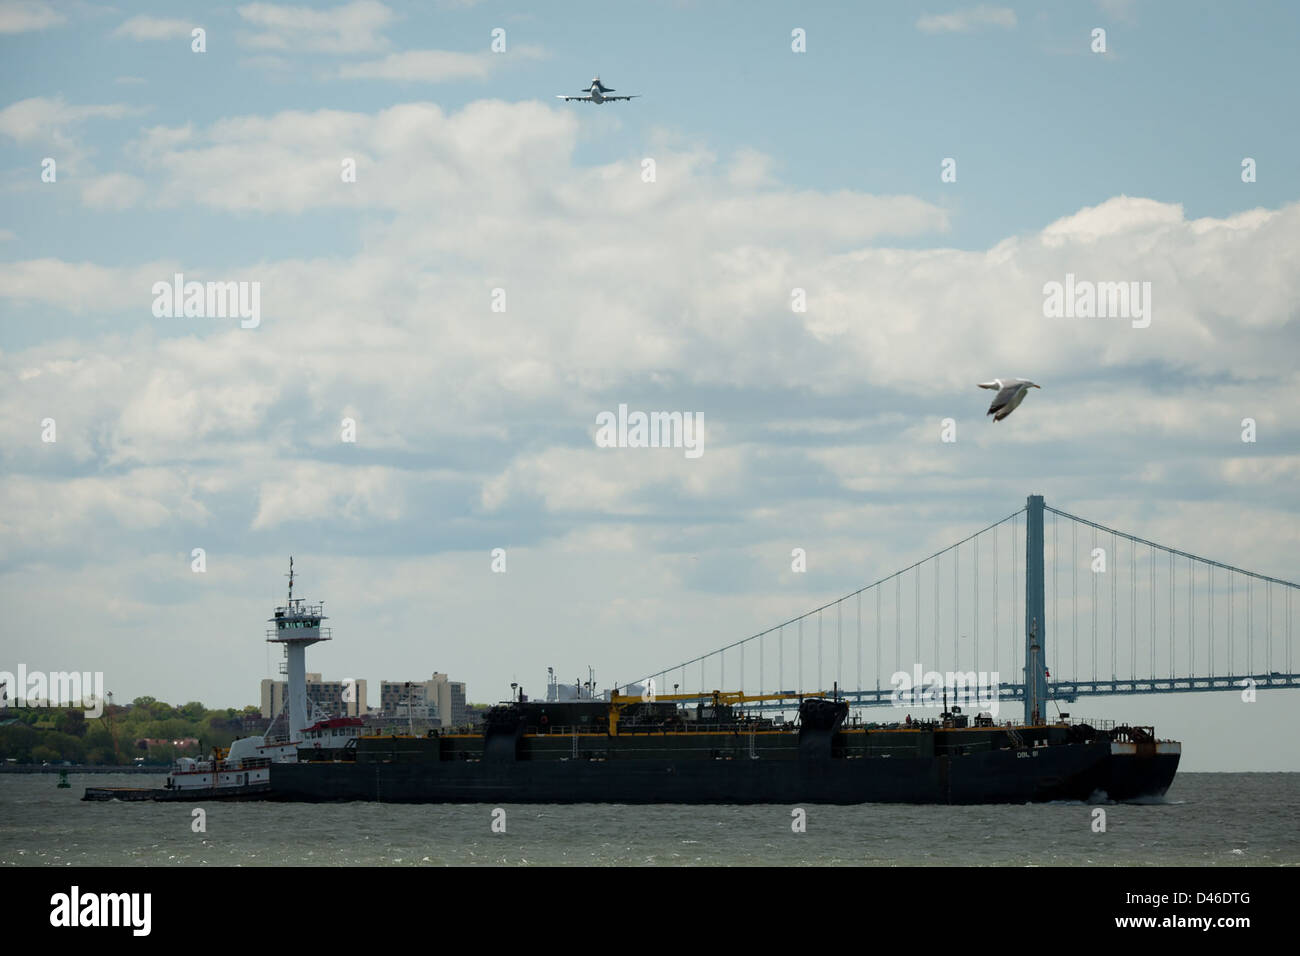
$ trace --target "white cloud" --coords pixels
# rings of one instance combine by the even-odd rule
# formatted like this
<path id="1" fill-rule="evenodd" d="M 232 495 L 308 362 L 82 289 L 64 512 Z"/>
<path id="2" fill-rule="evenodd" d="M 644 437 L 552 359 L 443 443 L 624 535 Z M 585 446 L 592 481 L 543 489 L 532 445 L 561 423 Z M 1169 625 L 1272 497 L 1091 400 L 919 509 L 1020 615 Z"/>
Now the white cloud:
<path id="1" fill-rule="evenodd" d="M 587 230 L 588 253 L 575 265 L 580 269 L 606 267 L 599 259 L 628 238 L 607 245 L 599 240 L 604 231 L 626 234 L 625 217 L 643 217 L 655 224 L 636 254 L 655 260 L 664 253 L 650 242 L 677 242 L 664 234 L 710 236 L 713 256 L 731 247 L 798 238 L 822 247 L 886 236 L 945 231 L 948 214 L 933 204 L 910 197 L 874 196 L 858 193 L 754 189 L 769 178 L 767 159 L 745 150 L 724 166 L 708 153 L 663 149 L 657 151 L 657 183 L 642 183 L 640 159 L 628 159 L 597 168 L 576 169 L 571 165 L 581 123 L 572 111 L 546 104 L 479 101 L 449 115 L 431 103 L 402 104 L 372 115 L 327 111 L 230 118 L 203 130 L 153 128 L 137 144 L 142 163 L 158 175 L 158 202 L 169 204 L 199 203 L 221 209 L 295 212 L 328 207 L 384 209 L 402 213 L 437 209 L 443 217 L 455 209 L 480 217 L 474 235 L 425 234 L 460 251 L 501 255 L 502 243 L 519 249 L 549 242 L 551 230 L 570 237 Z M 339 178 L 342 157 L 356 158 L 358 182 L 344 185 Z"/>
<path id="2" fill-rule="evenodd" d="M 523 59 L 538 59 L 545 55 L 541 47 L 520 44 L 511 48 L 509 57 L 487 52 L 471 54 L 445 50 L 413 50 L 390 54 L 383 59 L 340 66 L 339 77 L 346 79 L 375 79 L 403 82 L 434 83 L 457 79 L 484 79 L 496 68 Z"/>
<path id="3" fill-rule="evenodd" d="M 254 56 L 242 57 L 239 62 L 240 69 L 265 71 L 269 73 L 287 76 L 301 71 L 301 67 L 289 58 L 277 55 L 264 54 Z"/>
<path id="4" fill-rule="evenodd" d="M 775 184 L 772 157 L 752 149 L 744 148 L 738 151 L 733 158 L 728 171 L 728 179 L 731 185 L 742 188 L 753 188 Z"/>
<path id="5" fill-rule="evenodd" d="M 130 174 L 120 173 L 111 173 L 87 179 L 82 189 L 82 197 L 87 206 L 94 208 L 125 209 L 135 204 L 147 194 L 147 188 L 143 180 Z"/>
<path id="6" fill-rule="evenodd" d="M 65 22 L 66 18 L 51 3 L 38 0 L 4 0 L 0 5 L 0 34 L 12 34 L 44 29 Z"/>
<path id="7" fill-rule="evenodd" d="M 0 133 L 8 136 L 20 143 L 42 142 L 66 149 L 74 144 L 69 130 L 90 119 L 99 118 L 117 119 L 142 111 L 123 104 L 93 105 L 76 106 L 68 104 L 62 96 L 52 98 L 38 97 L 18 101 L 0 110 Z"/>
<path id="8" fill-rule="evenodd" d="M 917 28 L 924 32 L 970 32 L 983 27 L 992 26 L 1007 28 L 1015 27 L 1017 20 L 1015 12 L 1009 8 L 981 4 L 972 8 L 963 9 L 944 14 L 922 15 L 916 22 Z"/>
<path id="9" fill-rule="evenodd" d="M 472 54 L 437 50 L 416 50 L 390 54 L 381 60 L 345 65 L 338 70 L 341 78 L 358 78 L 413 82 L 440 82 L 452 79 L 469 78 L 482 79 L 488 75 L 493 65 L 493 55 L 489 53 Z"/>
<path id="10" fill-rule="evenodd" d="M 635 159 L 593 168 L 573 165 L 578 126 L 571 113 L 549 106 L 485 101 L 449 114 L 430 104 L 405 104 L 371 115 L 330 111 L 229 118 L 207 127 L 153 128 L 137 144 L 150 186 L 119 173 L 91 182 L 86 201 L 119 206 L 138 200 L 270 214 L 330 207 L 385 210 L 392 222 L 368 231 L 365 252 L 351 259 L 266 263 L 217 277 L 262 281 L 263 342 L 307 322 L 323 355 L 355 334 L 355 315 L 381 313 L 384 323 L 365 326 L 406 362 L 436 330 L 442 356 L 461 355 L 446 368 L 468 402 L 495 391 L 554 400 L 572 388 L 593 389 L 665 368 L 682 370 L 675 380 L 730 387 L 795 387 L 835 394 L 864 382 L 909 393 L 1021 373 L 1045 384 L 1087 362 L 1109 369 L 1165 361 L 1214 374 L 1225 362 L 1269 376 L 1283 373 L 1283 353 L 1251 333 L 1284 328 L 1300 286 L 1284 257 L 1300 240 L 1300 207 L 1252 211 L 1226 219 L 1187 220 L 1178 205 L 1120 196 L 983 251 L 893 249 L 876 245 L 889 237 L 942 234 L 947 213 L 917 198 L 794 190 L 772 180 L 766 160 L 749 151 L 723 161 L 704 153 L 659 151 L 657 183 L 642 183 Z M 0 267 L 0 293 L 84 311 L 96 303 L 145 309 L 142 289 L 171 274 L 37 260 Z M 1042 286 L 1069 273 L 1083 280 L 1152 282 L 1153 326 L 1134 330 L 1125 319 L 1044 319 Z M 472 316 L 486 313 L 489 289 L 507 287 L 512 312 L 491 319 L 507 335 L 484 341 Z M 340 182 L 339 158 L 358 158 L 358 183 Z M 806 289 L 808 312 L 791 312 L 791 289 Z M 964 360 L 935 363 L 937 347 Z M 1023 332 L 1002 336 L 1010 315 Z"/>
<path id="11" fill-rule="evenodd" d="M 1125 234 L 1184 225 L 1183 206 L 1149 199 L 1120 196 L 1093 207 L 1089 207 L 1051 223 L 1042 232 L 1043 243 L 1053 248 L 1070 242 L 1091 243 Z"/>
<path id="12" fill-rule="evenodd" d="M 280 465 L 261 483 L 258 493 L 258 511 L 251 524 L 252 529 L 269 529 L 288 522 L 303 521 L 345 521 L 349 523 L 395 521 L 402 516 L 405 506 L 403 491 L 404 477 L 399 470 L 374 466 L 349 467 L 305 463 L 292 465 Z"/>
<path id="13" fill-rule="evenodd" d="M 113 31 L 113 36 L 124 37 L 139 41 L 165 40 L 191 37 L 193 29 L 201 24 L 185 20 L 170 18 L 161 18 L 144 15 L 137 15 L 125 21 Z"/>
<path id="14" fill-rule="evenodd" d="M 265 3 L 246 4 L 237 8 L 243 21 L 261 30 L 244 38 L 246 45 L 259 49 L 311 51 L 340 54 L 374 52 L 387 48 L 389 42 L 381 33 L 397 19 L 391 9 L 375 0 L 355 0 L 349 3 L 325 10 L 310 7 Z"/>
<path id="15" fill-rule="evenodd" d="M 175 519 L 204 523 L 210 515 L 198 498 L 198 489 L 190 478 L 172 469 L 136 469 L 124 474 L 90 476 L 51 481 L 24 475 L 8 476 L 3 485 L 8 506 L 0 516 L 0 532 L 13 549 L 91 546 L 83 540 L 87 528 L 98 523 L 114 532 L 154 530 Z"/>
<path id="16" fill-rule="evenodd" d="M 171 273 L 166 266 L 146 266 L 127 269 L 112 268 L 86 262 L 71 262 L 50 258 L 0 263 L 0 297 L 24 303 L 38 303 L 58 308 L 76 314 L 96 309 L 117 310 L 138 306 L 147 311 L 150 301 L 148 291 L 154 281 Z"/>
<path id="17" fill-rule="evenodd" d="M 894 237 L 942 237 L 949 214 L 921 198 L 793 188 L 763 153 L 657 144 L 658 182 L 642 183 L 638 152 L 594 167 L 577 162 L 581 120 L 553 104 L 482 101 L 451 111 L 421 102 L 365 114 L 323 109 L 145 129 L 131 149 L 131 171 L 91 179 L 86 200 L 156 202 L 187 217 L 197 209 L 236 213 L 240 229 L 319 208 L 360 211 L 354 253 L 209 265 L 184 247 L 179 261 L 120 266 L 42 258 L 0 264 L 0 303 L 25 341 L 0 353 L 0 495 L 10 590 L 49 596 L 31 569 L 94 562 L 97 607 L 149 605 L 138 589 L 188 565 L 189 547 L 209 546 L 210 589 L 229 574 L 224 604 L 282 572 L 246 555 L 286 544 L 312 550 L 313 590 L 371 625 L 402 630 L 391 605 L 438 606 L 448 629 L 520 607 L 546 608 L 545 644 L 593 632 L 592 659 L 622 668 L 667 663 L 689 642 L 769 624 L 850 578 L 895 569 L 1019 505 L 1022 494 L 1042 487 L 1052 503 L 1171 544 L 1265 570 L 1284 568 L 1293 540 L 1295 354 L 1300 205 L 1191 220 L 1180 205 L 1121 195 L 981 250 L 890 247 Z M 1113 320 L 1045 320 L 1041 286 L 1070 272 L 1082 278 L 1151 280 L 1156 312 L 1148 330 Z M 680 450 L 596 449 L 590 437 L 596 413 L 620 403 L 705 414 L 704 457 L 688 461 Z M 178 270 L 191 278 L 260 281 L 263 325 L 151 316 L 151 285 Z M 988 424 L 977 380 L 1020 373 L 1044 385 L 1006 423 Z M 809 547 L 818 578 L 806 586 L 787 570 L 792 546 Z M 509 547 L 510 575 L 488 576 L 486 547 Z M 184 604 L 197 617 L 232 611 L 197 595 Z M 1256 418 L 1262 442 L 1242 445 L 1239 421 Z M 358 183 L 339 181 L 339 158 L 358 158 Z M 957 418 L 959 442 L 940 445 L 939 421 Z M 342 416 L 358 419 L 358 443 L 339 442 Z M 41 443 L 39 422 L 57 418 L 59 443 Z M 230 687 L 248 680 L 246 660 L 228 665 Z M 791 288 L 807 289 L 808 312 L 790 310 Z M 20 621 L 38 620 L 35 601 L 20 593 Z M 1242 509 L 1204 507 L 1249 490 Z M 493 287 L 508 292 L 506 313 L 489 310 Z M 378 584 L 393 601 L 371 607 L 367 589 Z M 484 632 L 514 633 L 502 617 Z M 600 649 L 608 633 L 629 644 Z M 45 338 L 21 322 L 49 324 Z"/>
<path id="18" fill-rule="evenodd" d="M 1108 15 L 1125 22 L 1134 22 L 1135 16 L 1136 0 L 1098 0 L 1098 7 Z"/>
<path id="19" fill-rule="evenodd" d="M 714 450 L 713 440 L 720 437 L 718 430 L 706 430 L 700 458 L 687 459 L 680 448 L 620 449 L 589 447 L 568 448 L 554 447 L 538 453 L 518 456 L 504 471 L 484 483 L 480 502 L 489 512 L 520 500 L 540 500 L 548 511 L 615 514 L 649 514 L 658 506 L 659 495 L 647 495 L 648 490 L 665 491 L 670 498 L 712 497 L 740 481 L 749 450 L 720 445 Z"/>

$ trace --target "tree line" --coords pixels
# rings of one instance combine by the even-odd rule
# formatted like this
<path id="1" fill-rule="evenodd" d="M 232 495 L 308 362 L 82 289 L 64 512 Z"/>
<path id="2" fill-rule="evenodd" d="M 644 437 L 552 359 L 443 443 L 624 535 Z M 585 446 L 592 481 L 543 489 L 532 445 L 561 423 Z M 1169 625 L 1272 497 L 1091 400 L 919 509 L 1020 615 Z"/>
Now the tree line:
<path id="1" fill-rule="evenodd" d="M 248 735 L 242 724 L 243 717 L 261 715 L 256 706 L 210 710 L 196 700 L 177 707 L 144 695 L 128 705 L 106 705 L 100 718 L 88 718 L 80 708 L 6 707 L 0 711 L 0 762 L 22 764 L 69 763 L 94 766 L 130 765 L 142 757 L 147 764 L 169 765 L 177 756 L 207 753 L 213 746 L 228 747 L 236 737 Z M 197 746 L 145 745 L 145 739 L 177 740 L 196 737 Z"/>

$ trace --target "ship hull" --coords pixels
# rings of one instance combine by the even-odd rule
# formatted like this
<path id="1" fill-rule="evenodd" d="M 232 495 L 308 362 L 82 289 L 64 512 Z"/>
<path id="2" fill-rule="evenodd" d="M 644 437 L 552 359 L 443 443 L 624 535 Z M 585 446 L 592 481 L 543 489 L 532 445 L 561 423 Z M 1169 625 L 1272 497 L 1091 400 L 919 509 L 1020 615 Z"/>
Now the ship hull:
<path id="1" fill-rule="evenodd" d="M 169 789 L 165 788 L 119 788 L 87 787 L 84 793 L 82 801 L 122 801 L 189 802 L 263 800 L 271 796 L 271 786 L 265 783 L 206 788 Z"/>
<path id="2" fill-rule="evenodd" d="M 1163 797 L 1174 780 L 1181 755 L 1181 745 L 1175 742 L 1153 742 L 1140 744 L 1115 742 L 1111 744 L 1111 758 L 1108 762 L 1106 783 L 1102 790 L 1106 797 L 1119 802 L 1132 801 L 1158 800 Z"/>
<path id="3" fill-rule="evenodd" d="M 1162 793 L 1169 783 L 1149 760 L 1116 770 L 1108 741 L 1093 742 L 949 757 L 794 760 L 736 759 L 700 760 L 654 760 L 460 761 L 288 764 L 273 766 L 269 799 L 291 801 L 370 801 L 400 803 L 590 803 L 667 804 L 858 803 L 977 804 L 1084 800 L 1113 786 L 1127 799 Z"/>

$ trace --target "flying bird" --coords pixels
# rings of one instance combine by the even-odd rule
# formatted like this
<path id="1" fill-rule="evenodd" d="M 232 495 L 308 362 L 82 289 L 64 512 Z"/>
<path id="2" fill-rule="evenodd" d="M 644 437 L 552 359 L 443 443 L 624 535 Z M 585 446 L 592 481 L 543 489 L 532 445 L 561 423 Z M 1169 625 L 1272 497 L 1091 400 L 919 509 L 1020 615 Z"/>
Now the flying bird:
<path id="1" fill-rule="evenodd" d="M 979 387 L 987 389 L 997 389 L 998 391 L 986 414 L 994 415 L 994 421 L 1000 421 L 1005 418 L 1021 404 L 1029 388 L 1039 388 L 1041 387 L 1027 380 L 1016 378 L 998 379 L 985 383 L 979 383 Z"/>

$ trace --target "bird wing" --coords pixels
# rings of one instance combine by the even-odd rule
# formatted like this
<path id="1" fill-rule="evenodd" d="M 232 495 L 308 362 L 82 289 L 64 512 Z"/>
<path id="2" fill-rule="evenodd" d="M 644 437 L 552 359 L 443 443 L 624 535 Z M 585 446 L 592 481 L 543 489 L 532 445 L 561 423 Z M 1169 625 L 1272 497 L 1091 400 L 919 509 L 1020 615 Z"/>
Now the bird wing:
<path id="1" fill-rule="evenodd" d="M 1003 386 L 1002 380 L 995 380 L 985 383 L 978 383 L 978 387 L 985 389 L 1001 389 Z"/>
<path id="2" fill-rule="evenodd" d="M 992 402 L 986 414 L 993 414 L 1009 403 L 1014 397 L 1021 387 L 1019 383 L 1003 386 Z"/>

